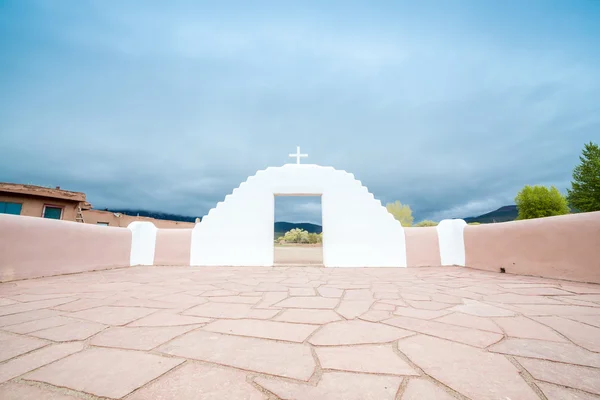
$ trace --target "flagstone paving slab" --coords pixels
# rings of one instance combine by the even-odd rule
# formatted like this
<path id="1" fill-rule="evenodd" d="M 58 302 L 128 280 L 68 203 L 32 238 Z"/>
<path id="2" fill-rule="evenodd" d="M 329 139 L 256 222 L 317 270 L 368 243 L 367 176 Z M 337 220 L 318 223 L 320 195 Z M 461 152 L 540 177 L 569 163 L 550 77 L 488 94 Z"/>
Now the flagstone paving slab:
<path id="1" fill-rule="evenodd" d="M 78 318 L 109 325 L 124 325 L 137 319 L 142 318 L 157 311 L 158 310 L 140 307 L 125 307 L 103 306 L 101 307 L 93 308 L 68 314 L 70 316 L 74 318 Z"/>
<path id="2" fill-rule="evenodd" d="M 346 373 L 342 372 L 325 372 L 316 387 L 306 384 L 301 384 L 284 381 L 280 381 L 259 377 L 255 379 L 256 383 L 270 392 L 273 393 L 283 400 L 393 400 L 398 389 L 402 381 L 401 377 L 380 376 L 374 375 Z"/>
<path id="3" fill-rule="evenodd" d="M 182 400 L 186 399 L 203 400 L 242 399 L 247 400 L 266 400 L 268 397 L 252 386 L 246 379 L 247 373 L 234 369 L 196 363 L 188 361 L 183 365 L 166 374 L 157 380 L 137 391 L 126 399 L 131 400 Z"/>
<path id="4" fill-rule="evenodd" d="M 95 346 L 110 347 L 137 350 L 150 350 L 176 337 L 196 328 L 193 324 L 192 326 L 158 327 L 113 327 L 106 330 L 95 336 L 89 343 Z"/>
<path id="5" fill-rule="evenodd" d="M 600 369 L 586 367 L 541 360 L 517 357 L 518 362 L 535 378 L 539 380 L 569 387 L 600 395 Z"/>
<path id="6" fill-rule="evenodd" d="M 535 320 L 556 330 L 578 345 L 594 352 L 600 352 L 600 328 L 594 327 L 568 319 L 559 317 L 534 317 Z"/>
<path id="7" fill-rule="evenodd" d="M 70 322 L 66 324 L 33 332 L 29 334 L 33 336 L 58 342 L 77 341 L 84 340 L 104 330 L 107 326 L 99 323 L 83 321 L 77 322 Z"/>
<path id="8" fill-rule="evenodd" d="M 288 309 L 279 314 L 272 320 L 284 322 L 301 323 L 322 325 L 331 322 L 338 321 L 342 319 L 335 311 L 330 310 L 308 309 Z"/>
<path id="9" fill-rule="evenodd" d="M 5 400 L 80 400 L 80 398 L 68 395 L 60 392 L 21 383 L 15 383 L 11 382 L 0 386 L 0 399 Z"/>
<path id="10" fill-rule="evenodd" d="M 158 348 L 162 353 L 226 365 L 242 369 L 307 381 L 315 371 L 315 363 L 309 347 L 305 345 L 294 343 L 284 343 L 270 340 L 226 335 L 212 332 L 196 331 L 184 335 Z"/>
<path id="11" fill-rule="evenodd" d="M 183 360 L 139 352 L 113 349 L 94 348 L 77 353 L 25 375 L 23 379 L 45 382 L 55 386 L 65 387 L 86 393 L 113 398 L 121 398 L 180 364 Z"/>
<path id="12" fill-rule="evenodd" d="M 0 332 L 0 362 L 4 361 L 47 345 L 47 341 L 29 337 L 16 335 Z"/>
<path id="13" fill-rule="evenodd" d="M 536 384 L 542 391 L 544 393 L 548 400 L 598 400 L 600 397 L 587 393 L 550 384 L 548 383 L 540 382 Z"/>
<path id="14" fill-rule="evenodd" d="M 392 345 L 362 345 L 358 346 L 322 347 L 315 349 L 322 368 L 326 369 L 367 373 L 372 373 L 396 375 L 419 375 L 410 365 L 395 354 Z"/>
<path id="15" fill-rule="evenodd" d="M 538 400 L 539 398 L 521 377 L 518 370 L 504 357 L 498 354 L 483 352 L 475 348 L 465 345 L 422 335 L 412 337 L 400 340 L 398 344 L 399 350 L 408 356 L 410 360 L 434 378 L 467 397 L 480 400 L 494 400 L 506 398 L 524 400 Z"/>
<path id="16" fill-rule="evenodd" d="M 410 380 L 400 400 L 425 400 L 429 399 L 434 400 L 455 400 L 457 399 L 443 389 L 424 379 L 416 379 L 410 379 Z"/>
<path id="17" fill-rule="evenodd" d="M 528 400 L 542 398 L 542 390 L 549 400 L 600 398 L 600 350 L 600 286 L 472 270 L 464 267 L 418 268 L 317 268 L 311 267 L 245 268 L 135 267 L 5 283 L 0 283 L 0 360 L 0 398 L 10 398 L 5 389 L 11 388 L 23 399 L 51 399 L 90 398 L 86 393 L 104 398 L 147 399 L 323 399 L 447 399 L 451 398 Z"/>
<path id="18" fill-rule="evenodd" d="M 323 346 L 333 346 L 346 345 L 365 344 L 386 343 L 415 334 L 413 332 L 386 325 L 357 320 L 333 322 L 325 325 L 308 340 L 314 345 Z"/>
<path id="19" fill-rule="evenodd" d="M 67 343 L 52 345 L 42 348 L 0 364 L 0 383 L 4 382 L 13 378 L 62 358 L 79 351 L 83 350 L 84 345 L 80 342 Z"/>
<path id="20" fill-rule="evenodd" d="M 501 342 L 489 347 L 488 351 L 524 357 L 543 359 L 566 363 L 600 368 L 600 353 L 594 353 L 571 343 L 561 343 L 538 340 L 527 339 L 507 338 Z"/>

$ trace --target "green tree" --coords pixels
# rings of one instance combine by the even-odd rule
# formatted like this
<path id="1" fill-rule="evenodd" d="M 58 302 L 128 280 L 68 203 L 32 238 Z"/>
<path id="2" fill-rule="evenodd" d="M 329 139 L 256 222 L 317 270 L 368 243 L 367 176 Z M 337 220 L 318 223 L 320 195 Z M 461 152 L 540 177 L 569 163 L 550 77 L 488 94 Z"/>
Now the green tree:
<path id="1" fill-rule="evenodd" d="M 322 241 L 322 236 L 321 234 L 313 233 L 309 233 L 308 236 L 308 241 L 310 244 L 314 244 L 321 243 Z"/>
<path id="2" fill-rule="evenodd" d="M 567 214 L 570 212 L 566 198 L 560 193 L 556 187 L 548 188 L 544 186 L 532 186 L 526 185 L 517 195 L 515 200 L 518 210 L 518 215 L 517 219 L 522 220 Z"/>
<path id="3" fill-rule="evenodd" d="M 394 217 L 394 218 L 400 222 L 402 226 L 409 227 L 412 225 L 414 219 L 412 215 L 412 211 L 408 205 L 402 205 L 400 201 L 396 201 L 393 203 L 387 203 L 386 208 Z"/>
<path id="4" fill-rule="evenodd" d="M 431 227 L 439 225 L 437 224 L 439 223 L 431 220 L 423 220 L 413 226 L 418 227 Z"/>
<path id="5" fill-rule="evenodd" d="M 580 164 L 575 167 L 572 176 L 571 188 L 568 192 L 567 198 L 570 205 L 577 210 L 583 212 L 600 211 L 600 147 L 592 142 L 586 144 L 580 157 Z"/>

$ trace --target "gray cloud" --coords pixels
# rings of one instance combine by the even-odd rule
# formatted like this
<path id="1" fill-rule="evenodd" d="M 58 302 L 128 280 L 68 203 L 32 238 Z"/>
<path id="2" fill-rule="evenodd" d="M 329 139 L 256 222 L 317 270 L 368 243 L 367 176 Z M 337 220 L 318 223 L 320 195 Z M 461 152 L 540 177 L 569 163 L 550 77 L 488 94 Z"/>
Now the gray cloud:
<path id="1" fill-rule="evenodd" d="M 271 9 L 261 10 L 197 7 L 188 2 L 170 6 L 77 2 L 67 6 L 60 3 L 31 3 L 12 18 L 0 20 L 0 34 L 7 39 L 0 56 L 0 84 L 5 95 L 0 97 L 0 180 L 55 185 L 85 192 L 96 207 L 130 207 L 202 216 L 256 170 L 285 163 L 297 144 L 310 154 L 309 161 L 353 172 L 383 203 L 397 199 L 412 206 L 416 219 L 473 216 L 512 202 L 517 191 L 525 184 L 553 184 L 564 191 L 584 142 L 599 138 L 600 118 L 600 63 L 593 36 L 577 19 L 553 33 L 541 29 L 545 19 L 529 21 L 533 26 L 510 31 L 502 24 L 514 17 L 481 10 L 481 15 L 437 17 L 413 10 L 381 9 L 373 24 L 361 23 L 361 10 L 350 10 L 345 18 L 328 9 Z M 283 208 L 277 219 L 313 220 L 316 214 L 300 204 Z M 486 31 L 474 25 L 488 18 Z"/>

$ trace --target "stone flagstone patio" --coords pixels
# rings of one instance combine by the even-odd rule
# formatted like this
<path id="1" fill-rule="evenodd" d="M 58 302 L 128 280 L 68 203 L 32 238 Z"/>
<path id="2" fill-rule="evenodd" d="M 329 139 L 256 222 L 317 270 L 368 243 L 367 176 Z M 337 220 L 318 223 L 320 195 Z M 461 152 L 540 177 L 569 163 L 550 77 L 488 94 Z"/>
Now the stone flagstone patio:
<path id="1" fill-rule="evenodd" d="M 136 267 L 0 284 L 0 400 L 147 399 L 266 399 L 421 400 L 474 399 L 531 400 L 600 399 L 600 285 L 483 272 L 459 267 L 401 269 L 351 268 L 330 269 L 301 267 L 279 268 L 230 268 Z"/>

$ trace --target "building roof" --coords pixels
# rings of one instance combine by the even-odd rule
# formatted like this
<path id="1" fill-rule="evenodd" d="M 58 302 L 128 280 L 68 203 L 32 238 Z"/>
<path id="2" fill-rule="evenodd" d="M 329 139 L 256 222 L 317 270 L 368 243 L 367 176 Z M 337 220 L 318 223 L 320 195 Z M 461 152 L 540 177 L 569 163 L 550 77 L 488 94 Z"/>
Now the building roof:
<path id="1" fill-rule="evenodd" d="M 31 185 L 0 182 L 0 193 L 4 193 L 19 194 L 29 196 L 51 198 L 60 199 L 69 201 L 86 203 L 86 197 L 85 193 L 64 190 L 59 187 L 51 188 L 41 186 Z"/>

